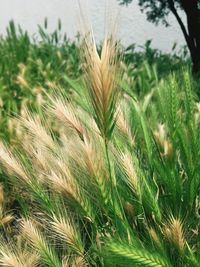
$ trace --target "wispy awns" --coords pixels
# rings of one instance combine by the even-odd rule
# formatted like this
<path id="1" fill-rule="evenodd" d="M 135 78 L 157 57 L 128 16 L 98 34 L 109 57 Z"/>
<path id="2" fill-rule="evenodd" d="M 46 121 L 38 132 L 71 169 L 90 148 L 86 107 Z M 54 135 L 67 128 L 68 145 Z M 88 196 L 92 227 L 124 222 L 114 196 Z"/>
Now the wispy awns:
<path id="1" fill-rule="evenodd" d="M 46 128 L 45 128 L 39 115 L 35 115 L 31 114 L 26 108 L 23 118 L 22 116 L 20 120 L 22 126 L 26 129 L 27 135 L 35 140 L 36 140 L 37 144 L 43 146 L 53 149 L 55 148 L 55 144 L 54 141 L 51 136 L 48 132 Z"/>
<path id="2" fill-rule="evenodd" d="M 48 176 L 47 174 L 46 180 L 53 189 L 59 193 L 62 194 L 66 197 L 72 201 L 74 200 L 78 200 L 79 198 L 79 192 L 78 188 L 75 183 L 74 179 L 73 179 L 69 170 L 68 169 L 68 173 L 64 175 L 58 172 L 57 173 L 52 170 L 50 174 Z M 68 176 L 65 176 L 66 175 Z"/>
<path id="3" fill-rule="evenodd" d="M 128 152 L 118 152 L 117 155 L 118 159 L 118 163 L 121 167 L 124 173 L 127 177 L 128 182 L 131 187 L 134 191 L 135 193 L 139 193 L 139 184 L 140 180 L 139 180 L 136 168 L 134 165 L 134 162 L 130 153 Z"/>
<path id="4" fill-rule="evenodd" d="M 105 171 L 105 164 L 103 156 L 103 150 L 100 138 L 98 135 L 94 134 L 94 136 L 90 134 L 86 137 L 85 137 L 83 142 L 77 140 L 77 142 L 75 139 L 76 145 L 72 144 L 70 148 L 71 152 L 70 155 L 76 163 L 83 171 L 85 173 L 86 171 L 88 179 L 90 179 L 90 183 L 92 180 L 92 184 L 95 181 L 99 183 L 101 183 L 103 179 L 106 179 Z"/>
<path id="5" fill-rule="evenodd" d="M 1 141 L 0 144 L 0 160 L 1 164 L 5 167 L 8 172 L 9 173 L 16 176 L 16 177 L 20 178 L 26 182 L 30 181 L 29 180 L 29 178 L 22 164 L 21 163 L 12 153 Z"/>
<path id="6" fill-rule="evenodd" d="M 84 61 L 84 65 L 85 79 L 88 89 L 89 94 L 89 98 L 93 108 L 94 113 L 94 117 L 103 138 L 109 140 L 111 137 L 114 127 L 116 119 L 116 107 L 119 94 L 119 79 L 120 75 L 119 66 L 119 46 L 116 40 L 114 35 L 110 34 L 105 37 L 102 48 L 100 54 L 99 52 L 92 33 L 89 33 L 84 36 L 82 50 L 83 57 Z"/>
<path id="7" fill-rule="evenodd" d="M 116 123 L 117 127 L 122 135 L 125 137 L 130 144 L 131 145 L 133 146 L 135 142 L 135 138 L 132 134 L 130 125 L 128 124 L 130 124 L 125 115 L 125 110 L 124 112 L 120 106 L 117 116 L 117 120 Z M 126 111 L 127 113 L 129 112 L 127 111 Z"/>
<path id="8" fill-rule="evenodd" d="M 177 249 L 183 252 L 185 248 L 186 242 L 184 234 L 183 222 L 180 218 L 176 218 L 172 216 L 171 217 L 168 221 L 164 226 L 164 234 L 167 239 L 174 245 L 178 248 Z"/>
<path id="9" fill-rule="evenodd" d="M 73 260 L 70 259 L 70 257 L 67 257 L 65 256 L 62 261 L 62 267 L 85 267 L 89 266 L 86 262 L 84 258 L 80 256 L 73 257 Z"/>
<path id="10" fill-rule="evenodd" d="M 71 250 L 80 256 L 83 256 L 84 250 L 80 235 L 75 227 L 75 223 L 70 221 L 70 220 L 63 216 L 58 217 L 54 216 L 53 216 L 52 220 L 50 223 L 52 227 L 53 230 L 58 238 L 58 240 L 60 239 L 67 243 Z"/>
<path id="11" fill-rule="evenodd" d="M 23 219 L 21 222 L 21 231 L 23 235 L 32 245 L 38 249 L 39 248 L 45 246 L 45 242 L 42 237 L 41 234 L 36 226 L 32 221 L 27 219 Z"/>
<path id="12" fill-rule="evenodd" d="M 0 262 L 1 266 L 10 267 L 34 267 L 39 266 L 39 256 L 35 253 L 28 251 L 30 250 L 22 249 L 17 243 L 14 247 L 13 244 L 11 244 L 6 242 L 2 242 L 0 245 Z"/>
<path id="13" fill-rule="evenodd" d="M 49 243 L 46 239 L 41 231 L 36 224 L 32 221 L 28 219 L 23 219 L 21 222 L 21 229 L 22 235 L 30 244 L 35 252 L 37 252 L 43 262 L 48 266 L 50 266 L 61 267 L 61 263 L 53 247 L 49 245 Z"/>
<path id="14" fill-rule="evenodd" d="M 192 119 L 188 122 L 186 112 L 187 98 L 176 89 L 168 100 L 162 92 L 169 89 L 168 83 L 158 86 L 153 81 L 154 95 L 148 93 L 150 75 L 133 66 L 134 70 L 127 71 L 127 75 L 133 75 L 133 80 L 126 84 L 121 83 L 123 94 L 120 94 L 119 79 L 119 48 L 113 34 L 107 35 L 101 48 L 97 48 L 91 33 L 83 37 L 83 53 L 86 87 L 82 86 L 82 74 L 80 78 L 80 84 L 61 75 L 53 77 L 53 72 L 50 80 L 64 84 L 69 83 L 71 89 L 63 91 L 59 86 L 56 90 L 48 90 L 49 96 L 45 105 L 41 107 L 41 88 L 35 89 L 39 95 L 39 110 L 28 111 L 28 105 L 24 101 L 20 119 L 9 122 L 11 130 L 17 132 L 16 127 L 23 131 L 17 138 L 18 150 L 0 143 L 0 170 L 4 165 L 8 175 L 0 174 L 2 181 L 10 176 L 9 187 L 13 185 L 15 195 L 10 197 L 9 202 L 0 185 L 0 229 L 2 233 L 0 237 L 0 266 L 31 267 L 39 266 L 44 267 L 127 266 L 153 266 L 160 267 L 175 266 L 180 267 L 185 266 L 196 267 L 200 265 L 198 252 L 199 244 L 199 167 L 198 154 L 200 150 L 199 131 Z M 23 251 L 15 247 L 18 236 L 26 246 Z M 175 94 L 180 100 L 180 111 L 173 108 Z M 10 219 L 8 211 L 9 206 L 16 212 L 12 223 L 8 223 Z M 88 89 L 90 106 L 85 97 L 85 88 Z M 4 241 L 4 237 L 12 243 L 12 248 Z M 173 117 L 178 117 L 178 124 L 177 120 L 171 123 Z M 48 84 L 50 89 L 55 84 Z M 75 87 L 75 94 L 70 93 Z M 196 114 L 196 122 L 200 116 Z M 174 217 L 169 216 L 170 210 Z M 138 97 L 134 87 L 139 92 Z M 200 107 L 196 109 L 199 114 Z M 158 128 L 154 131 L 157 124 Z"/>
<path id="15" fill-rule="evenodd" d="M 61 99 L 55 98 L 56 99 L 50 98 L 52 103 L 50 110 L 54 116 L 55 116 L 63 123 L 70 128 L 75 130 L 82 139 L 84 134 L 84 129 L 79 119 L 76 115 L 76 111 L 72 104 L 68 103 L 64 103 L 63 99 L 59 98 Z"/>

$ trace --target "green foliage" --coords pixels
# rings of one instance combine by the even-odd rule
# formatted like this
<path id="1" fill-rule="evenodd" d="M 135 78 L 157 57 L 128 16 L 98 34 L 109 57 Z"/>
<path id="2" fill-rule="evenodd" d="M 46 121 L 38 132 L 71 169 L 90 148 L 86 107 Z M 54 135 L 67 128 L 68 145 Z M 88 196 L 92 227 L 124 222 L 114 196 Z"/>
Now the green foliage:
<path id="1" fill-rule="evenodd" d="M 22 126 L 26 128 L 20 146 L 20 155 L 11 157 L 11 152 L 1 144 L 0 158 L 3 165 L 10 173 L 10 181 L 19 192 L 23 188 L 23 197 L 27 201 L 25 217 L 33 217 L 38 224 L 22 219 L 22 230 L 25 234 L 27 245 L 33 252 L 38 254 L 41 266 L 61 266 L 65 256 L 69 267 L 78 262 L 84 266 L 178 266 L 198 266 L 200 261 L 198 253 L 199 249 L 199 238 L 197 233 L 199 226 L 199 194 L 200 178 L 198 170 L 200 145 L 199 130 L 200 116 L 199 105 L 196 101 L 195 88 L 189 70 L 183 70 L 164 79 L 156 82 L 154 89 L 147 101 L 147 96 L 132 96 L 122 89 L 122 95 L 120 109 L 124 115 L 119 113 L 114 131 L 108 143 L 104 146 L 104 139 L 98 133 L 98 127 L 94 125 L 93 116 L 90 110 L 84 109 L 85 104 L 81 104 L 86 93 L 84 87 L 80 90 L 79 85 L 68 79 L 78 93 L 74 99 L 69 100 L 56 94 L 56 101 L 51 97 L 52 104 L 45 108 L 45 120 L 54 122 L 52 126 L 38 120 L 34 114 L 23 119 Z M 17 220 L 21 220 L 23 209 L 19 209 L 19 215 L 15 215 Z M 56 122 L 57 128 L 53 127 L 51 136 L 49 130 Z M 5 226 L 4 235 L 8 235 Z M 64 130 L 59 129 L 64 123 Z M 60 97 L 63 102 L 58 102 Z"/>
<path id="2" fill-rule="evenodd" d="M 167 18 L 170 13 L 174 16 L 178 23 L 182 32 L 188 48 L 191 58 L 193 66 L 193 74 L 199 74 L 200 70 L 200 66 L 199 49 L 200 45 L 199 38 L 200 34 L 199 29 L 199 21 L 200 14 L 199 12 L 200 0 L 189 1 L 181 0 L 137 0 L 138 3 L 142 12 L 145 11 L 146 13 L 147 20 L 156 24 L 157 24 L 161 21 L 165 26 L 169 26 Z M 126 4 L 126 5 L 130 4 L 133 0 L 118 0 L 122 5 Z M 185 23 L 182 17 L 184 11 L 186 18 Z"/>
<path id="3" fill-rule="evenodd" d="M 16 26 L 12 20 L 7 29 L 7 35 L 0 38 L 0 55 L 1 59 L 0 70 L 0 88 L 1 106 L 0 125 L 1 129 L 6 129 L 8 126 L 8 116 L 12 115 L 19 114 L 22 106 L 27 105 L 33 108 L 37 105 L 37 102 L 43 99 L 45 95 L 43 91 L 50 92 L 54 86 L 65 86 L 66 89 L 70 90 L 68 84 L 65 80 L 65 75 L 67 75 L 77 79 L 80 73 L 80 69 L 79 52 L 75 43 L 69 41 L 66 37 L 61 35 L 61 25 L 59 21 L 58 27 L 52 34 L 48 34 L 46 29 L 40 26 L 39 27 L 39 34 L 35 38 L 30 38 L 27 32 L 25 32 L 19 27 Z M 11 138 L 10 133 L 4 130 L 0 132 L 0 138 Z"/>
<path id="4" fill-rule="evenodd" d="M 184 3 L 184 1 L 180 0 L 139 0 L 137 1 L 142 11 L 145 11 L 146 9 L 146 15 L 148 20 L 152 22 L 157 24 L 160 20 L 167 26 L 169 26 L 169 24 L 167 20 L 167 17 L 171 11 L 172 7 L 183 9 Z M 133 2 L 135 0 L 116 0 L 118 1 L 123 5 L 127 5 Z M 199 0 L 198 0 L 195 2 L 199 2 Z"/>
<path id="5" fill-rule="evenodd" d="M 154 267 L 171 267 L 171 264 L 170 264 L 163 258 L 159 255 L 156 255 L 156 254 L 145 250 L 141 248 L 136 248 L 133 246 L 127 245 L 125 242 L 124 244 L 118 243 L 109 243 L 109 241 L 105 249 L 105 257 L 108 257 L 110 262 L 110 266 L 119 266 L 120 263 L 120 265 L 133 266 L 133 264 L 138 264 L 139 266 Z"/>
<path id="6" fill-rule="evenodd" d="M 199 235 L 200 179 L 199 171 L 200 161 L 200 107 L 196 93 L 197 84 L 191 77 L 189 63 L 181 58 L 161 55 L 147 45 L 146 52 L 131 53 L 129 47 L 125 52 L 124 59 L 121 65 L 123 74 L 115 92 L 115 86 L 108 86 L 107 78 L 118 80 L 109 56 L 112 47 L 108 46 L 104 57 L 97 57 L 96 63 L 91 56 L 87 64 L 92 72 L 81 73 L 77 47 L 73 44 L 58 45 L 58 34 L 47 35 L 40 27 L 41 43 L 31 43 L 26 34 L 16 35 L 17 40 L 14 49 L 19 49 L 19 40 L 25 38 L 29 56 L 22 61 L 23 52 L 13 66 L 14 74 L 10 76 L 10 83 L 20 96 L 17 103 L 20 119 L 11 118 L 19 130 L 11 133 L 15 142 L 5 146 L 6 137 L 0 144 L 1 175 L 5 190 L 5 196 L 0 189 L 0 225 L 1 229 L 0 256 L 0 265 L 13 267 L 58 266 L 114 266 L 197 267 L 200 263 L 199 253 L 200 245 Z M 109 125 L 114 125 L 108 139 L 104 132 L 108 123 L 101 115 L 105 110 L 109 119 Z M 34 86 L 40 86 L 44 102 L 35 102 L 38 96 L 33 94 Z M 4 102 L 10 99 L 4 93 L 9 89 L 3 74 L 1 83 L 6 85 L 1 96 Z M 12 38 L 3 40 L 4 45 L 14 42 L 14 24 L 11 23 Z M 172 71 L 168 68 L 164 73 L 165 60 L 167 59 Z M 22 103 L 25 98 L 32 101 L 24 107 Z M 16 66 L 20 61 L 27 66 L 20 66 L 20 72 Z M 9 112 L 8 105 L 5 104 L 4 115 Z M 184 68 L 178 68 L 177 63 L 180 67 L 184 61 Z M 121 97 L 115 100 L 116 94 Z M 20 83 L 16 84 L 17 76 Z M 72 52 L 72 58 L 67 58 Z M 54 84 L 48 86 L 48 81 Z M 7 70 L 6 61 L 3 61 Z M 9 208 L 13 211 L 12 217 Z"/>
<path id="7" fill-rule="evenodd" d="M 6 130 L 14 127 L 8 120 L 9 116 L 19 114 L 23 112 L 23 107 L 26 106 L 36 109 L 45 100 L 46 92 L 51 93 L 52 89 L 59 86 L 65 88 L 65 93 L 71 96 L 73 85 L 69 80 L 69 78 L 80 80 L 81 68 L 77 43 L 69 41 L 66 36 L 61 35 L 61 23 L 59 22 L 56 30 L 52 33 L 48 34 L 48 22 L 46 19 L 43 27 L 39 25 L 38 34 L 31 38 L 28 33 L 17 27 L 12 20 L 7 29 L 7 35 L 0 38 L 0 54 L 1 58 L 0 71 L 0 126 L 1 128 L 0 137 L 8 140 L 12 140 L 12 130 Z M 127 75 L 123 86 L 134 86 L 134 92 L 141 94 L 148 93 L 150 89 L 154 87 L 157 81 L 166 76 L 172 71 L 177 71 L 183 63 L 190 64 L 187 59 L 187 54 L 183 51 L 176 53 L 172 56 L 167 54 L 163 54 L 158 50 L 151 48 L 151 41 L 148 41 L 140 50 L 136 50 L 134 45 L 128 47 L 124 52 L 124 69 Z"/>

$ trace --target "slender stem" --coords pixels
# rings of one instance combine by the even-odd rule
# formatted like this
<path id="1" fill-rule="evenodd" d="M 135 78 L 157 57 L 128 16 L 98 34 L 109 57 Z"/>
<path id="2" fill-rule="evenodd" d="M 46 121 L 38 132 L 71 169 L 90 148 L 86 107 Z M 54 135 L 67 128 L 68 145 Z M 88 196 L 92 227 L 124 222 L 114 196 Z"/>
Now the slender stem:
<path id="1" fill-rule="evenodd" d="M 112 172 L 110 159 L 109 155 L 108 144 L 108 139 L 106 138 L 104 138 L 105 149 L 106 159 L 108 167 L 109 177 L 109 182 L 111 193 L 111 202 L 113 206 L 113 208 L 115 208 L 114 195 L 113 187 L 113 183 Z"/>
<path id="2" fill-rule="evenodd" d="M 123 228 L 124 226 L 125 221 L 127 224 L 127 226 L 125 227 L 128 234 L 130 234 L 129 232 L 128 225 L 125 213 L 124 212 L 123 206 L 121 202 L 120 196 L 118 192 L 116 184 L 116 180 L 114 180 L 114 178 L 112 174 L 112 169 L 109 155 L 108 144 L 108 140 L 105 138 L 104 140 L 106 156 L 107 163 L 108 165 L 109 177 L 111 192 L 111 202 L 113 206 L 114 214 L 116 223 L 119 222 L 119 219 L 117 219 L 118 215 L 118 211 L 116 209 L 116 200 L 118 201 L 119 207 L 120 208 L 121 218 L 123 218 L 123 223 L 121 220 L 120 224 L 122 223 Z"/>
<path id="3" fill-rule="evenodd" d="M 113 182 L 112 175 L 111 171 L 112 173 L 110 159 L 108 149 L 108 141 L 106 137 L 104 140 L 105 146 L 106 158 L 108 166 L 109 176 L 109 178 L 112 185 Z"/>

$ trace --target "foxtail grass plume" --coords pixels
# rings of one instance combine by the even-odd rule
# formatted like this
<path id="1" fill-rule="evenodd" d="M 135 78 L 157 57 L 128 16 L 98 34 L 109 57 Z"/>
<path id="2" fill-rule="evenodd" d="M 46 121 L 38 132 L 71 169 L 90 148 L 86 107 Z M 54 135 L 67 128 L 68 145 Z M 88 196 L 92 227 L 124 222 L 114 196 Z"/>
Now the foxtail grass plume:
<path id="1" fill-rule="evenodd" d="M 157 233 L 154 228 L 150 227 L 149 229 L 148 227 L 148 231 L 151 238 L 154 243 L 156 243 L 160 248 L 161 246 L 161 242 L 159 237 Z"/>
<path id="2" fill-rule="evenodd" d="M 18 244 L 16 244 L 14 248 L 13 244 L 7 244 L 7 242 L 5 242 L 0 244 L 0 262 L 1 266 L 10 267 L 35 267 L 39 266 L 39 258 L 37 254 L 22 248 L 18 247 Z"/>
<path id="3" fill-rule="evenodd" d="M 155 139 L 158 144 L 162 149 L 162 156 L 165 156 L 169 158 L 172 158 L 173 154 L 173 148 L 172 144 L 168 139 L 166 130 L 166 126 L 163 124 L 159 124 L 158 126 L 158 130 L 154 131 L 154 135 Z"/>
<path id="4" fill-rule="evenodd" d="M 0 262 L 1 266 L 12 267 L 24 267 L 24 264 L 19 257 L 15 252 L 11 251 L 10 250 L 7 246 L 6 248 L 4 244 L 1 248 L 0 246 Z"/>
<path id="5" fill-rule="evenodd" d="M 86 262 L 84 258 L 80 256 L 73 257 L 73 260 L 70 260 L 70 257 L 64 256 L 66 257 L 63 257 L 62 263 L 62 267 L 85 267 L 89 266 Z"/>
<path id="6" fill-rule="evenodd" d="M 104 139 L 108 141 L 111 137 L 115 125 L 116 119 L 116 107 L 118 99 L 119 93 L 119 77 L 120 73 L 119 68 L 119 46 L 116 40 L 114 35 L 110 34 L 111 35 L 106 34 L 103 44 L 102 49 L 100 55 L 98 52 L 97 46 L 95 42 L 93 34 L 91 33 L 86 34 L 83 41 L 83 53 L 84 65 L 85 79 L 88 89 L 91 103 L 93 108 L 94 114 L 94 118 L 100 131 L 101 135 Z"/>
<path id="7" fill-rule="evenodd" d="M 40 117 L 32 114 L 26 109 L 25 112 L 24 116 L 21 119 L 21 125 L 26 129 L 29 134 L 29 136 L 34 137 L 32 138 L 38 142 L 36 143 L 40 143 L 40 145 L 53 149 L 55 148 L 55 144 L 51 136 L 47 131 L 43 125 L 42 121 Z"/>
<path id="8" fill-rule="evenodd" d="M 184 251 L 184 250 L 186 243 L 184 235 L 183 227 L 183 223 L 180 218 L 175 218 L 172 216 L 168 221 L 166 225 L 165 224 L 164 233 L 166 238 L 177 247 L 180 251 Z"/>
<path id="9" fill-rule="evenodd" d="M 56 253 L 53 248 L 54 247 L 51 247 L 41 231 L 40 230 L 32 221 L 27 219 L 23 219 L 21 223 L 21 231 L 23 236 L 30 244 L 34 250 L 36 252 L 37 252 L 43 262 L 44 262 L 49 266 L 61 267 L 61 264 L 59 259 Z"/>
<path id="10" fill-rule="evenodd" d="M 74 108 L 71 104 L 67 103 L 63 103 L 65 102 L 61 99 L 56 99 L 51 98 L 52 106 L 50 110 L 61 122 L 68 125 L 68 127 L 69 127 L 75 130 L 82 139 L 84 134 L 84 129 L 79 119 L 77 118 L 76 113 Z"/>
<path id="11" fill-rule="evenodd" d="M 12 152 L 2 143 L 0 143 L 0 161 L 3 166 L 4 167 L 5 167 L 8 172 L 9 173 L 18 177 L 19 178 L 20 178 L 26 182 L 30 181 L 29 180 L 28 176 L 21 163 L 17 158 L 13 156 Z"/>
<path id="12" fill-rule="evenodd" d="M 134 137 L 131 132 L 130 126 L 128 121 L 126 117 L 125 118 L 125 113 L 120 107 L 117 117 L 117 121 L 116 123 L 118 128 L 124 137 L 127 138 L 131 145 L 134 145 L 135 142 Z"/>
<path id="13" fill-rule="evenodd" d="M 74 225 L 70 220 L 66 218 L 61 216 L 59 217 L 54 216 L 52 221 L 51 222 L 52 228 L 58 238 L 60 238 L 70 246 L 72 250 L 73 251 L 79 255 L 83 255 L 84 249 L 81 240 L 80 236 L 78 234 L 77 230 L 76 230 Z"/>
<path id="14" fill-rule="evenodd" d="M 128 152 L 119 152 L 118 155 L 119 159 L 119 163 L 124 171 L 128 179 L 128 182 L 131 186 L 133 190 L 137 193 L 138 193 L 139 187 L 139 182 L 136 167 L 135 169 L 134 163 L 132 159 L 131 154 Z"/>
<path id="15" fill-rule="evenodd" d="M 77 199 L 78 192 L 76 191 L 78 190 L 73 180 L 74 179 L 69 178 L 69 175 L 67 180 L 62 174 L 58 173 L 56 173 L 52 171 L 50 175 L 47 176 L 47 181 L 55 190 L 64 195 L 68 198 L 71 199 Z"/>

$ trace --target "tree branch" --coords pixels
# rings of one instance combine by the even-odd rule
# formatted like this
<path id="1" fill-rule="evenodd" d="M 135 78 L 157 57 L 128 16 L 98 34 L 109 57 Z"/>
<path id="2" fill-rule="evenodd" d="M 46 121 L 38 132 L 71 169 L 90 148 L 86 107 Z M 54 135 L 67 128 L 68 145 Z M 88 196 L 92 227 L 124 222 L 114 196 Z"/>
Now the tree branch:
<path id="1" fill-rule="evenodd" d="M 169 7 L 171 11 L 174 15 L 176 18 L 183 33 L 183 34 L 188 46 L 190 46 L 190 42 L 188 33 L 187 32 L 186 28 L 177 11 L 175 7 L 174 2 L 173 0 L 167 0 L 169 4 Z"/>

